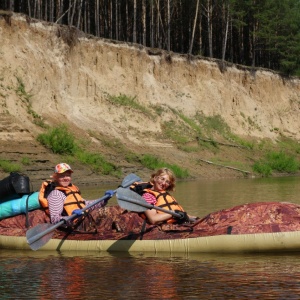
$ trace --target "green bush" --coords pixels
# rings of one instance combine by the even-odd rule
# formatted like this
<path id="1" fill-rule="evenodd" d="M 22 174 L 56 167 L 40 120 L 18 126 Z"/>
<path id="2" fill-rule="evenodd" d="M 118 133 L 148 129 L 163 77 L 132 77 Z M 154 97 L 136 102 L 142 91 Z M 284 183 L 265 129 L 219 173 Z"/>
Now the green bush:
<path id="1" fill-rule="evenodd" d="M 83 163 L 88 165 L 91 166 L 94 171 L 99 172 L 106 175 L 113 174 L 119 175 L 119 171 L 117 167 L 111 163 L 107 162 L 103 157 L 103 156 L 97 153 L 90 153 L 82 150 L 78 150 L 75 155 L 77 159 Z"/>
<path id="2" fill-rule="evenodd" d="M 299 169 L 300 164 L 299 163 L 293 156 L 287 154 L 282 151 L 278 152 L 274 152 L 272 151 L 268 153 L 267 153 L 264 159 L 261 160 L 257 162 L 253 165 L 253 170 L 258 173 L 261 174 L 266 177 L 272 174 L 272 171 L 291 173 L 297 172 Z"/>
<path id="3" fill-rule="evenodd" d="M 9 161 L 0 159 L 0 167 L 4 172 L 8 173 L 13 172 L 17 172 L 21 171 L 21 169 L 20 165 L 13 163 Z"/>
<path id="4" fill-rule="evenodd" d="M 73 155 L 76 149 L 75 139 L 72 133 L 69 132 L 67 126 L 63 124 L 56 127 L 48 130 L 47 133 L 41 134 L 37 137 L 37 140 L 46 147 L 52 150 L 54 154 L 69 155 Z"/>
<path id="5" fill-rule="evenodd" d="M 22 164 L 27 166 L 31 164 L 33 162 L 29 159 L 31 158 L 26 157 L 22 157 L 21 162 Z"/>
<path id="6" fill-rule="evenodd" d="M 146 155 L 142 155 L 140 159 L 141 164 L 149 169 L 153 169 L 152 170 L 159 168 L 163 166 L 163 162 L 158 159 L 158 158 L 154 156 L 149 154 L 144 154 Z"/>
<path id="7" fill-rule="evenodd" d="M 262 176 L 267 177 L 271 175 L 272 173 L 272 168 L 267 164 L 265 162 L 259 161 L 254 164 L 252 168 L 254 172 L 255 172 L 262 175 Z"/>
<path id="8" fill-rule="evenodd" d="M 80 143 L 76 141 L 74 135 L 68 131 L 68 127 L 63 124 L 56 127 L 48 130 L 47 133 L 41 134 L 38 136 L 37 140 L 42 144 L 53 151 L 53 153 L 63 155 L 67 158 L 67 161 L 73 161 L 77 160 L 87 165 L 92 168 L 96 172 L 100 172 L 103 174 L 107 175 L 109 174 L 119 176 L 121 171 L 115 165 L 111 163 L 106 161 L 104 157 L 97 153 L 92 153 L 85 150 L 80 147 Z"/>
<path id="9" fill-rule="evenodd" d="M 271 152 L 266 155 L 267 159 L 272 169 L 281 172 L 286 172 L 291 173 L 295 172 L 299 170 L 299 162 L 292 156 L 285 153 L 281 151 L 282 152 Z"/>

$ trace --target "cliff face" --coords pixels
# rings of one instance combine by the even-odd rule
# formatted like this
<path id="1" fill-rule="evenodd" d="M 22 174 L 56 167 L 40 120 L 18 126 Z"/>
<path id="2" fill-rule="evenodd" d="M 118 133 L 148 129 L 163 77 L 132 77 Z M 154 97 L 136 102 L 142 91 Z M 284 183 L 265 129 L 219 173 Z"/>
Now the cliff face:
<path id="1" fill-rule="evenodd" d="M 190 154 L 178 152 L 171 144 L 165 143 L 159 139 L 162 121 L 171 120 L 170 107 L 191 118 L 199 113 L 209 116 L 220 115 L 237 135 L 258 139 L 265 138 L 276 139 L 279 134 L 296 139 L 300 137 L 299 113 L 300 109 L 300 81 L 296 79 L 284 79 L 278 75 L 266 70 L 252 71 L 231 66 L 221 72 L 217 62 L 198 58 L 191 59 L 175 54 L 170 55 L 157 49 L 146 49 L 136 45 L 113 42 L 86 36 L 73 29 L 29 19 L 21 15 L 13 15 L 8 21 L 0 16 L 0 142 L 2 154 L 16 160 L 13 156 L 13 151 L 19 157 L 27 144 L 32 146 L 31 154 L 37 165 L 44 161 L 48 173 L 57 158 L 49 153 L 35 142 L 35 137 L 44 130 L 33 122 L 34 114 L 43 118 L 44 122 L 52 126 L 62 122 L 70 125 L 73 130 L 86 139 L 90 134 L 109 137 L 119 140 L 130 149 L 137 152 L 165 152 L 164 158 L 168 158 L 175 163 L 187 165 L 191 158 Z M 162 107 L 166 111 L 158 117 L 144 115 L 129 107 L 112 105 L 107 95 L 116 96 L 121 94 L 134 98 L 144 107 Z M 194 174 L 208 174 L 201 169 Z M 18 151 L 13 150 L 15 145 L 19 145 Z M 101 148 L 101 140 L 95 140 Z"/>

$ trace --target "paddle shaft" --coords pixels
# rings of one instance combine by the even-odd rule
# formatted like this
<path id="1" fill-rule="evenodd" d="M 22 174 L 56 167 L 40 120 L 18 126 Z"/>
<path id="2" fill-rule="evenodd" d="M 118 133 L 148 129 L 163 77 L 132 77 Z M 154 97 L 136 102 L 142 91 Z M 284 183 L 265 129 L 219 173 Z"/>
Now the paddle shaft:
<path id="1" fill-rule="evenodd" d="M 59 227 L 77 218 L 79 216 L 77 215 L 72 215 L 61 221 L 55 224 L 44 231 L 37 234 L 27 239 L 28 244 L 31 244 L 38 240 L 49 233 L 53 231 Z M 98 203 L 107 199 L 111 197 L 108 195 L 103 196 L 103 197 L 81 209 L 80 210 L 82 213 Z M 114 194 L 116 191 L 115 189 Z"/>
<path id="2" fill-rule="evenodd" d="M 164 209 L 160 207 L 156 206 L 152 204 L 150 204 L 145 201 L 146 202 L 139 201 L 135 199 L 131 199 L 127 198 L 126 199 L 122 198 L 123 201 L 125 201 L 142 206 L 148 209 L 154 209 L 162 212 L 167 213 L 175 217 L 180 218 L 181 216 L 181 215 L 173 211 Z M 141 198 L 144 200 L 142 197 Z"/>
<path id="3" fill-rule="evenodd" d="M 142 212 L 146 210 L 147 209 L 153 209 L 167 213 L 173 216 L 180 219 L 182 216 L 179 214 L 171 210 L 167 210 L 149 203 L 143 198 L 138 194 L 129 189 L 125 189 L 121 187 L 120 186 L 117 190 L 117 199 L 119 204 L 122 208 L 127 209 L 133 211 Z M 125 205 L 127 204 L 121 201 L 123 201 L 127 202 L 135 205 L 131 206 L 133 205 Z M 191 221 L 194 221 L 194 218 L 190 218 Z M 147 208 L 145 209 L 141 209 L 141 207 Z"/>

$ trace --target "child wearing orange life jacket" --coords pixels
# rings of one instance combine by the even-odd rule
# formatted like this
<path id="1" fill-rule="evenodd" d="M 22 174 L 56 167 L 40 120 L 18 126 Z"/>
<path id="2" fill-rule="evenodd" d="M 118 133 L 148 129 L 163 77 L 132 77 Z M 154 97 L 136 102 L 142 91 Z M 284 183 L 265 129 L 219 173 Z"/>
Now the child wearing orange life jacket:
<path id="1" fill-rule="evenodd" d="M 179 220 L 175 218 L 170 214 L 153 209 L 144 211 L 144 213 L 148 220 L 150 224 L 167 223 L 176 223 L 184 221 L 189 222 L 189 216 L 185 213 L 183 209 L 169 192 L 174 190 L 175 186 L 175 177 L 173 173 L 170 169 L 166 168 L 161 168 L 151 175 L 150 182 L 152 185 L 152 187 L 148 187 L 143 190 L 142 197 L 149 203 L 162 208 L 178 212 L 182 212 L 182 216 L 185 220 Z"/>
<path id="2" fill-rule="evenodd" d="M 43 182 L 39 194 L 39 200 L 41 205 L 44 209 L 46 213 L 50 216 L 51 223 L 55 224 L 61 221 L 66 219 L 75 212 L 81 209 L 97 200 L 84 200 L 81 195 L 80 191 L 78 187 L 71 183 L 71 178 L 73 171 L 69 165 L 65 163 L 61 163 L 55 166 L 54 174 L 52 176 L 52 180 Z M 94 209 L 102 207 L 107 204 L 107 200 L 103 200 L 105 201 L 101 201 L 90 209 Z M 113 195 L 113 191 L 106 191 L 105 195 L 108 194 Z"/>

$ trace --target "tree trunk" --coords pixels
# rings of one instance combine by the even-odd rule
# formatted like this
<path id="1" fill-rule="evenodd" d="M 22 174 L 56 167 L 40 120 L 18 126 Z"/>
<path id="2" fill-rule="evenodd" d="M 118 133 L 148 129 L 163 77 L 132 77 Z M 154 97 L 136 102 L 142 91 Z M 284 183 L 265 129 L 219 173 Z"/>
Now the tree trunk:
<path id="1" fill-rule="evenodd" d="M 109 29 L 110 29 L 109 32 L 110 32 L 109 34 L 109 38 L 112 39 L 113 31 L 112 33 L 113 25 L 112 27 L 113 23 L 113 5 L 112 0 L 111 0 L 110 5 L 110 14 Z"/>
<path id="2" fill-rule="evenodd" d="M 202 55 L 203 51 L 203 47 L 202 32 L 202 14 L 200 11 L 199 18 L 200 16 L 199 23 L 199 54 Z"/>
<path id="3" fill-rule="evenodd" d="M 155 39 L 156 43 L 155 42 L 156 46 L 156 47 L 161 48 L 160 30 L 160 9 L 159 0 L 156 0 L 157 15 L 156 20 L 156 35 Z"/>
<path id="4" fill-rule="evenodd" d="M 150 15 L 151 13 L 150 20 L 150 47 L 154 48 L 154 7 L 153 2 L 152 0 L 150 6 L 151 4 Z"/>
<path id="5" fill-rule="evenodd" d="M 116 0 L 115 3 L 115 32 L 116 30 L 115 35 L 115 39 L 118 40 L 119 40 L 119 31 L 118 29 L 119 23 L 118 12 L 119 14 L 118 10 L 119 12 L 118 7 L 118 0 Z"/>
<path id="6" fill-rule="evenodd" d="M 227 41 L 228 36 L 229 20 L 229 2 L 225 8 L 224 6 L 224 13 L 225 27 L 225 31 L 223 39 L 222 52 L 222 62 L 224 62 L 226 53 Z M 225 6 L 225 4 L 223 5 Z"/>
<path id="7" fill-rule="evenodd" d="M 28 13 L 30 19 L 31 17 L 31 7 L 30 0 L 28 0 Z"/>
<path id="8" fill-rule="evenodd" d="M 207 0 L 207 22 L 208 30 L 209 48 L 209 57 L 213 58 L 213 48 L 212 43 L 213 39 L 212 26 L 212 12 L 213 8 L 212 7 L 211 0 Z"/>
<path id="9" fill-rule="evenodd" d="M 145 0 L 143 0 L 142 3 L 142 42 L 143 46 L 146 46 L 146 7 Z"/>
<path id="10" fill-rule="evenodd" d="M 74 0 L 74 2 L 72 8 L 71 19 L 71 23 L 69 25 L 73 26 L 74 24 L 74 19 L 76 11 L 77 5 L 77 0 Z"/>
<path id="11" fill-rule="evenodd" d="M 191 40 L 190 43 L 189 52 L 187 53 L 191 54 L 192 52 L 193 45 L 195 32 L 196 25 L 197 21 L 198 13 L 199 4 L 199 0 L 197 0 L 196 6 L 196 10 L 195 15 L 193 27 Z"/>
<path id="12" fill-rule="evenodd" d="M 136 23 L 137 7 L 136 0 L 134 0 L 134 4 L 133 19 L 133 43 L 136 43 Z"/>
<path id="13" fill-rule="evenodd" d="M 125 8 L 126 17 L 125 15 L 126 21 L 126 31 L 125 35 L 126 33 L 125 40 L 128 41 L 129 41 L 130 32 L 129 27 L 129 14 L 128 1 L 126 1 L 126 10 Z"/>
<path id="14" fill-rule="evenodd" d="M 168 34 L 167 41 L 167 50 L 170 51 L 170 35 L 171 37 L 170 32 L 171 30 L 170 25 L 171 27 L 170 20 L 170 0 L 168 0 L 167 3 L 167 30 Z"/>
<path id="15" fill-rule="evenodd" d="M 82 6 L 83 0 L 80 0 L 79 8 L 78 13 L 77 26 L 76 26 L 79 30 L 80 24 L 81 18 L 82 18 L 81 14 L 82 10 Z"/>

